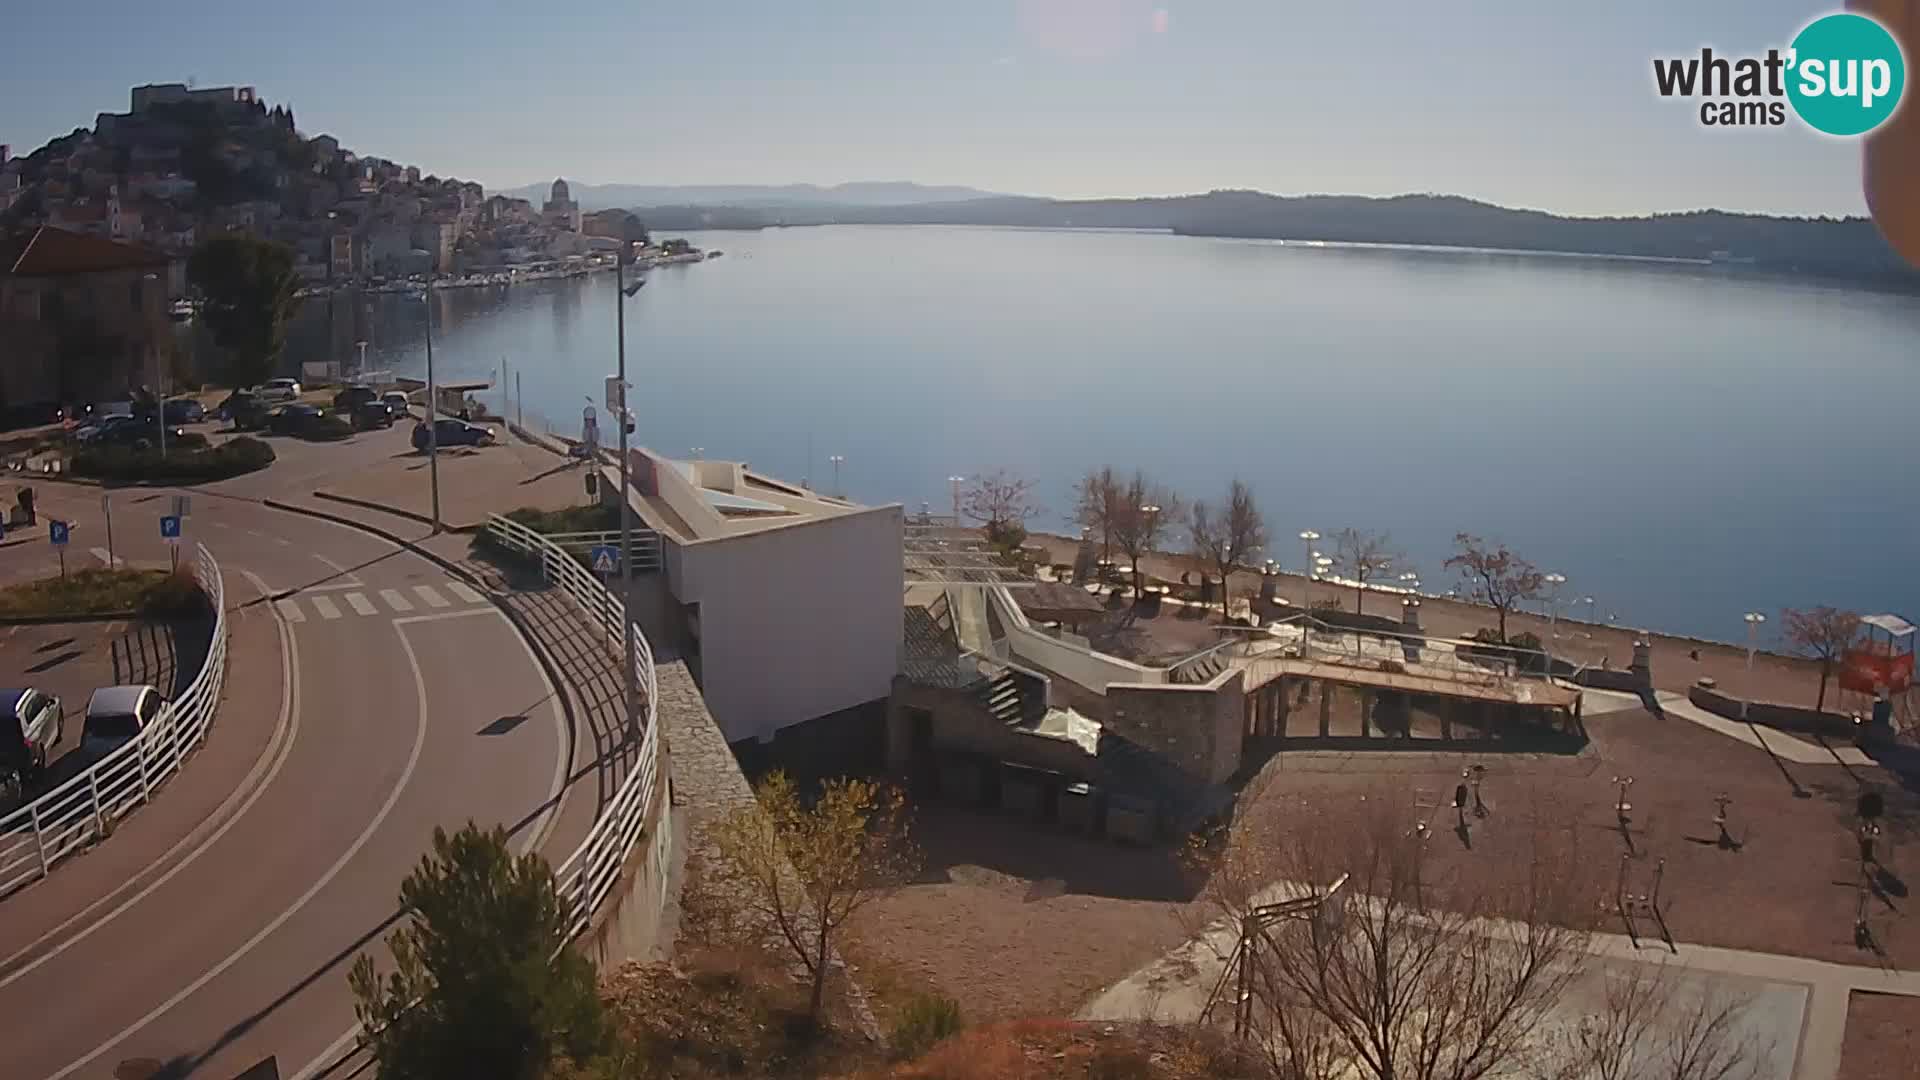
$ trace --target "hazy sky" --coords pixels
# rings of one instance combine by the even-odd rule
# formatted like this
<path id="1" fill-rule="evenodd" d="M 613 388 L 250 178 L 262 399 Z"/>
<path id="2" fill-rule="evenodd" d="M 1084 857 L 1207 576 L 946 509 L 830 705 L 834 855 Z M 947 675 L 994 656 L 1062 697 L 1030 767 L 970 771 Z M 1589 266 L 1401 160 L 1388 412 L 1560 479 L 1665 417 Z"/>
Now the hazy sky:
<path id="1" fill-rule="evenodd" d="M 166 81 L 255 85 L 265 101 L 291 104 L 303 132 L 336 134 L 347 147 L 498 187 L 563 176 L 589 182 L 768 183 L 906 179 L 1057 196 L 1163 194 L 1242 186 L 1283 193 L 1457 193 L 1510 205 L 1586 214 L 1716 207 L 1782 213 L 1862 213 L 1857 146 L 1799 128 L 1702 129 L 1693 106 L 1653 95 L 1651 57 L 1783 45 L 1810 18 L 1840 5 L 1775 0 L 1470 0 L 1327 0 L 690 0 L 462 3 L 97 0 L 19 5 L 7 13 L 0 77 L 0 139 L 22 153 L 107 111 L 125 111 L 130 85 Z"/>

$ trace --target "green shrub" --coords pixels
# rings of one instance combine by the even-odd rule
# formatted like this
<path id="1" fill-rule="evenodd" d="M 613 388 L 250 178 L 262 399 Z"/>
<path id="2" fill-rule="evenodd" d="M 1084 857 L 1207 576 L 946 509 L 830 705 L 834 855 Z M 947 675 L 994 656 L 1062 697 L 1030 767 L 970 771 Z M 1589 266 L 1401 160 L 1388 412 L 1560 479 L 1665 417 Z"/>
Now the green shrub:
<path id="1" fill-rule="evenodd" d="M 903 1007 L 893 1026 L 890 1037 L 891 1049 L 898 1059 L 907 1060 L 919 1058 L 939 1042 L 959 1032 L 965 1025 L 958 1003 L 941 995 L 919 994 Z"/>
<path id="2" fill-rule="evenodd" d="M 196 482 L 223 479 L 264 468 L 276 459 L 272 447 L 260 439 L 242 436 L 215 447 L 208 446 L 204 436 L 194 435 L 199 445 L 178 446 L 170 444 L 164 458 L 157 448 L 139 449 L 128 447 L 87 447 L 73 456 L 72 465 L 74 474 L 113 483 L 168 482 Z"/>
<path id="3" fill-rule="evenodd" d="M 354 430 L 349 421 L 337 415 L 330 414 L 320 418 L 301 433 L 304 438 L 315 441 L 336 441 L 350 437 Z"/>

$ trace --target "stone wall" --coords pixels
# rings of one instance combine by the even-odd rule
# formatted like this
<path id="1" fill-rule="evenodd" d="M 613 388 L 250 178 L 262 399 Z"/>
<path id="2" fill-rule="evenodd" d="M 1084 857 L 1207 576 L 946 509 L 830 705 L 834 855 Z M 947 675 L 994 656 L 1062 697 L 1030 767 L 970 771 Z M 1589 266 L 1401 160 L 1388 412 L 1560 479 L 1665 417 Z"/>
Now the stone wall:
<path id="1" fill-rule="evenodd" d="M 1212 783 L 1224 783 L 1239 768 L 1245 723 L 1244 673 L 1235 668 L 1204 684 L 1111 684 L 1107 689 L 1109 715 L 1104 722 L 1113 732 L 1158 753 L 1185 770 Z"/>
<path id="2" fill-rule="evenodd" d="M 1757 701 L 1746 704 L 1746 716 L 1742 716 L 1742 701 L 1717 690 L 1697 685 L 1689 689 L 1689 700 L 1698 707 L 1728 719 L 1744 720 L 1781 730 L 1849 738 L 1855 734 L 1852 718 L 1840 714 L 1820 712 L 1811 708 Z"/>

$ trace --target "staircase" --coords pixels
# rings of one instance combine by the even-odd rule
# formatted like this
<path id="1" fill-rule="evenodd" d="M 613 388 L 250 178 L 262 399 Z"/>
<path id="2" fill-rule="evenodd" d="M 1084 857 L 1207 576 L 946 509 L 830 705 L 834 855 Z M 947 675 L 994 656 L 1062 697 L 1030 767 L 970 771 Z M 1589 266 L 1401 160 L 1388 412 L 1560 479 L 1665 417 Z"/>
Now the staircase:
<path id="1" fill-rule="evenodd" d="M 1169 669 L 1169 681 L 1178 684 L 1205 684 L 1226 669 L 1228 665 L 1222 652 L 1208 652 Z"/>
<path id="2" fill-rule="evenodd" d="M 980 692 L 982 703 L 989 713 L 1007 727 L 1033 727 L 1046 715 L 1045 685 L 1041 680 L 1011 668 L 997 668 Z"/>

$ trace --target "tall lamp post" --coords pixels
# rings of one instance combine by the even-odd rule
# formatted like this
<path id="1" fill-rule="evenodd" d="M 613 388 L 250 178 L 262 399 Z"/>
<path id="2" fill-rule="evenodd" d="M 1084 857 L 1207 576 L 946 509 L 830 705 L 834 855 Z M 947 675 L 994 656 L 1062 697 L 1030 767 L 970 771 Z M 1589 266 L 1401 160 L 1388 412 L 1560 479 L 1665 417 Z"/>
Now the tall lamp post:
<path id="1" fill-rule="evenodd" d="M 635 668 L 635 641 L 631 597 L 633 579 L 631 494 L 629 488 L 629 432 L 632 414 L 628 406 L 629 391 L 626 365 L 624 308 L 626 300 L 637 294 L 647 281 L 643 276 L 628 287 L 623 270 L 632 256 L 631 244 L 623 238 L 616 259 L 617 376 L 619 395 L 617 420 L 619 428 L 619 471 L 623 641 L 623 674 L 624 700 L 629 732 L 637 734 L 637 674 Z"/>
<path id="2" fill-rule="evenodd" d="M 431 501 L 431 532 L 436 535 L 442 531 L 437 463 L 437 388 L 433 356 L 433 340 L 432 333 L 434 317 L 431 297 L 433 280 L 430 275 L 420 295 L 424 301 L 426 309 L 425 359 L 426 363 L 427 398 L 425 413 L 425 424 L 427 432 L 427 451 L 429 462 Z"/>
<path id="3" fill-rule="evenodd" d="M 1312 544 L 1322 537 L 1317 531 L 1307 530 L 1298 534 L 1306 552 L 1306 559 L 1303 584 L 1302 610 L 1311 609 L 1311 584 L 1315 571 L 1315 554 Z"/>
<path id="4" fill-rule="evenodd" d="M 841 488 L 840 479 L 840 467 L 846 460 L 844 455 L 829 455 L 829 461 L 833 467 L 834 487 L 834 493 L 836 498 L 844 498 L 844 493 Z"/>
<path id="5" fill-rule="evenodd" d="M 960 475 L 951 475 L 947 478 L 951 486 L 954 524 L 958 526 L 960 518 L 961 486 L 965 478 Z"/>
<path id="6" fill-rule="evenodd" d="M 1758 627 L 1766 621 L 1764 614 L 1750 611 L 1742 616 L 1747 625 L 1746 668 L 1746 686 L 1742 698 L 1741 712 L 1743 722 L 1747 717 L 1748 706 L 1752 693 L 1752 676 L 1754 657 L 1757 645 Z"/>
<path id="7" fill-rule="evenodd" d="M 1550 573 L 1544 576 L 1543 580 L 1549 587 L 1548 603 L 1550 639 L 1557 639 L 1557 614 L 1560 587 L 1566 583 L 1567 579 L 1564 575 L 1557 573 Z"/>

